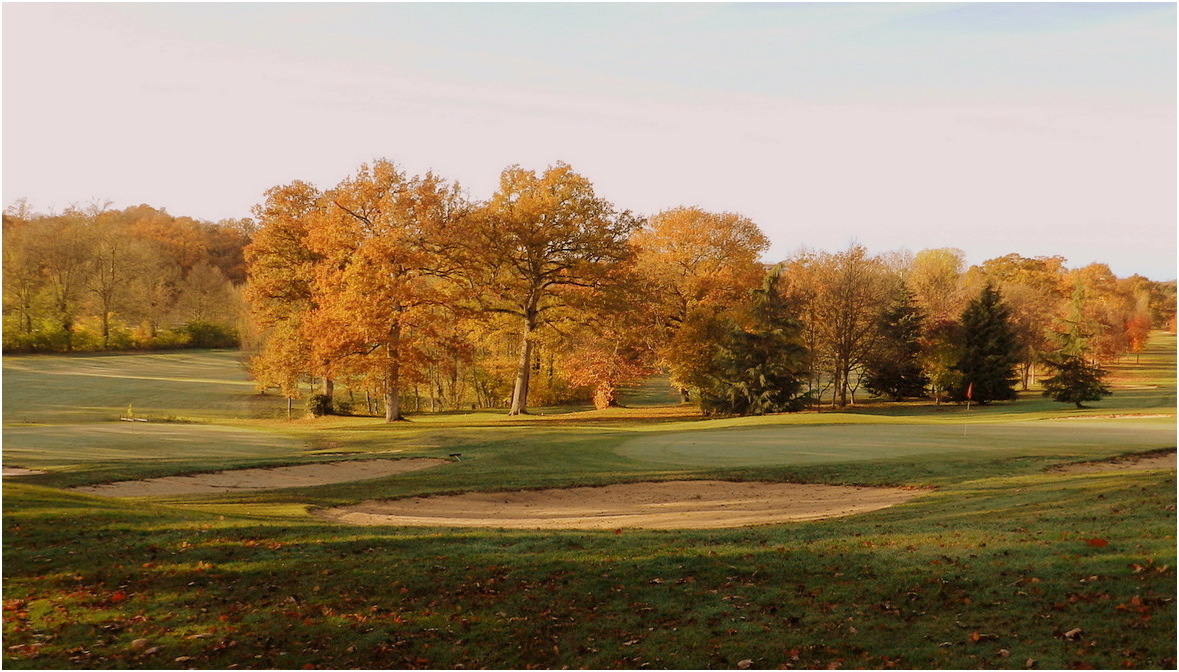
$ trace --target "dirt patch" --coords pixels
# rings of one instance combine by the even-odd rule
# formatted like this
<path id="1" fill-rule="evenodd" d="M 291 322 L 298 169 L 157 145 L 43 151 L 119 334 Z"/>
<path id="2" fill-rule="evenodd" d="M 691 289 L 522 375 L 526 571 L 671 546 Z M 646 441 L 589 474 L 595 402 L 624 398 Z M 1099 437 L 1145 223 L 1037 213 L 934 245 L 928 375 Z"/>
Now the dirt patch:
<path id="1" fill-rule="evenodd" d="M 811 520 L 851 515 L 899 504 L 922 494 L 920 490 L 827 485 L 713 481 L 675 481 L 513 492 L 472 493 L 450 496 L 432 496 L 369 502 L 319 511 L 316 515 L 334 522 L 357 525 L 394 525 L 528 529 L 608 529 L 631 528 L 662 529 L 710 529 Z"/>
<path id="2" fill-rule="evenodd" d="M 74 488 L 78 492 L 115 497 L 136 497 L 223 493 L 311 486 L 364 480 L 424 469 L 449 462 L 441 459 L 418 458 L 344 461 L 269 468 L 246 469 L 133 481 L 126 481 Z"/>
<path id="3" fill-rule="evenodd" d="M 1177 462 L 1175 451 L 1165 454 L 1123 458 L 1111 461 L 1090 462 L 1078 463 L 1056 467 L 1051 470 L 1057 473 L 1075 474 L 1122 470 L 1171 469 L 1176 469 Z"/>
<path id="4" fill-rule="evenodd" d="M 47 473 L 48 472 L 17 467 L 2 467 L 2 477 L 19 476 L 34 475 Z"/>

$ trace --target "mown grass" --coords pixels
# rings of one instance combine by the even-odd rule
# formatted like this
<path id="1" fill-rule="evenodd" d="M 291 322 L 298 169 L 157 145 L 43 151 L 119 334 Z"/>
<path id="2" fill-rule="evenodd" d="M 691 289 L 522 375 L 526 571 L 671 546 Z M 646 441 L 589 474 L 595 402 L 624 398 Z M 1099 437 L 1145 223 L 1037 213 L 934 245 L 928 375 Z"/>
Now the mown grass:
<path id="1" fill-rule="evenodd" d="M 1174 446 L 1174 338 L 1157 335 L 1141 363 L 1118 366 L 1116 395 L 1085 412 L 1034 397 L 979 409 L 873 405 L 846 413 L 816 413 L 718 421 L 693 418 L 683 407 L 631 404 L 632 408 L 511 419 L 497 413 L 425 416 L 389 427 L 371 419 L 233 420 L 236 406 L 200 384 L 199 364 L 168 377 L 132 367 L 138 377 L 175 378 L 168 399 L 195 398 L 192 410 L 168 401 L 169 410 L 220 424 L 169 426 L 191 441 L 88 444 L 83 439 L 101 417 L 80 413 L 59 439 L 26 435 L 19 456 L 53 471 L 3 484 L 4 667 L 12 668 L 455 668 L 460 667 L 731 668 L 748 659 L 750 667 L 987 668 L 1175 668 L 1175 472 L 1170 469 L 1071 474 L 1045 470 L 1052 465 Z M 325 524 L 308 510 L 377 497 L 701 477 L 936 487 L 908 504 L 845 519 L 711 531 L 518 531 L 396 527 L 350 528 Z M 67 492 L 60 486 L 230 466 L 392 456 L 445 456 L 457 451 L 463 460 L 429 470 L 358 483 L 229 495 L 118 500 Z M 73 394 L 39 390 L 36 365 L 13 377 L 5 359 L 5 412 L 51 403 L 68 408 Z M 113 358 L 76 401 L 120 393 L 93 388 L 95 380 L 141 386 L 143 380 L 122 377 Z M 700 441 L 700 450 L 656 455 L 642 446 L 654 439 L 671 446 Z M 69 359 L 46 359 L 47 377 L 69 378 Z M 1134 419 L 1061 419 L 1112 414 L 1170 417 Z M 198 438 L 210 430 L 240 431 L 212 442 Z M 24 428 L 5 426 L 5 463 L 10 464 L 9 439 Z M 821 439 L 823 460 L 802 458 Z M 965 429 L 967 444 L 945 445 Z M 661 388 L 643 391 L 652 405 Z M 210 353 L 222 365 L 232 356 Z"/>

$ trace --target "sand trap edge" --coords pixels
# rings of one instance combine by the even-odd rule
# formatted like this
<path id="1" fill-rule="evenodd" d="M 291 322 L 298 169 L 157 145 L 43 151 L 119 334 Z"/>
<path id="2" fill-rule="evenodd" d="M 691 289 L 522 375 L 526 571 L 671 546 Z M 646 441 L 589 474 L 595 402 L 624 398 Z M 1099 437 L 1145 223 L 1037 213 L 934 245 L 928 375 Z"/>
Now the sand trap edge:
<path id="1" fill-rule="evenodd" d="M 521 491 L 481 492 L 368 501 L 359 504 L 312 511 L 312 515 L 336 524 L 476 528 L 594 530 L 639 529 L 720 529 L 807 521 L 854 515 L 901 504 L 930 491 L 921 489 L 811 484 L 690 480 L 651 482 Z"/>
<path id="2" fill-rule="evenodd" d="M 139 480 L 123 481 L 72 488 L 74 492 L 114 497 L 137 497 L 235 493 L 355 482 L 416 471 L 450 463 L 450 460 L 435 458 L 383 459 L 326 462 L 286 466 L 241 469 Z"/>

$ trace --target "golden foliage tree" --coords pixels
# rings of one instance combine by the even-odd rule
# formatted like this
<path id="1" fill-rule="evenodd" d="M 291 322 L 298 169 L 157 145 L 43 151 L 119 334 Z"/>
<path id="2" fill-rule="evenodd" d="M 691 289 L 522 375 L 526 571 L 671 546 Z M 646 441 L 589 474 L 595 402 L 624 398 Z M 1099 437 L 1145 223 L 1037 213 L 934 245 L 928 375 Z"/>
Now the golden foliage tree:
<path id="1" fill-rule="evenodd" d="M 713 330 L 710 326 L 749 299 L 750 291 L 760 286 L 765 270 L 759 259 L 769 246 L 769 241 L 751 219 L 734 213 L 711 213 L 695 207 L 679 207 L 656 214 L 631 240 L 635 250 L 637 271 L 647 286 L 648 308 L 658 359 L 672 373 L 672 382 L 685 390 L 701 363 Z"/>
<path id="2" fill-rule="evenodd" d="M 483 310 L 514 316 L 518 325 L 519 351 L 509 414 L 526 413 L 538 331 L 552 320 L 558 311 L 575 304 L 584 295 L 574 290 L 599 288 L 610 281 L 610 268 L 628 257 L 627 239 L 639 222 L 627 212 L 617 213 L 609 202 L 597 196 L 590 181 L 562 162 L 539 174 L 513 165 L 502 172 L 497 193 L 474 215 L 465 244 L 465 281 L 470 294 Z"/>

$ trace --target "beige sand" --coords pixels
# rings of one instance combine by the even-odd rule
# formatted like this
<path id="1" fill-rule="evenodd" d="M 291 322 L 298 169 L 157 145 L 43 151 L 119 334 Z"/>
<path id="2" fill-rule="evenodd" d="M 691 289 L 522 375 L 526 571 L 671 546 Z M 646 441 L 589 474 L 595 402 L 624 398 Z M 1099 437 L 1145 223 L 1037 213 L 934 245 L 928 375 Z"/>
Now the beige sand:
<path id="1" fill-rule="evenodd" d="M 365 480 L 423 469 L 447 463 L 446 459 L 389 459 L 331 462 L 270 468 L 245 469 L 134 481 L 126 481 L 75 488 L 78 492 L 115 497 L 138 497 L 220 493 L 311 486 Z"/>
<path id="2" fill-rule="evenodd" d="M 371 502 L 319 511 L 316 515 L 335 522 L 358 525 L 399 525 L 528 529 L 607 529 L 630 528 L 665 529 L 705 529 L 800 521 L 851 515 L 899 504 L 922 494 L 920 490 L 756 482 L 696 481 L 675 481 L 513 492 L 472 493 L 450 496 L 433 496 Z"/>
<path id="3" fill-rule="evenodd" d="M 1118 470 L 1172 469 L 1176 469 L 1176 453 L 1172 453 L 1138 458 L 1129 458 L 1112 461 L 1090 462 L 1079 463 L 1057 467 L 1052 471 L 1071 474 L 1089 473 Z"/>
<path id="4" fill-rule="evenodd" d="M 17 467 L 2 467 L 2 477 L 32 475 L 48 473 L 47 472 Z"/>

